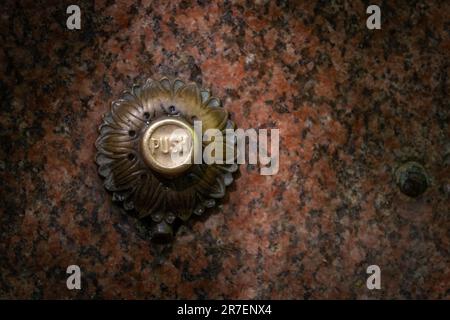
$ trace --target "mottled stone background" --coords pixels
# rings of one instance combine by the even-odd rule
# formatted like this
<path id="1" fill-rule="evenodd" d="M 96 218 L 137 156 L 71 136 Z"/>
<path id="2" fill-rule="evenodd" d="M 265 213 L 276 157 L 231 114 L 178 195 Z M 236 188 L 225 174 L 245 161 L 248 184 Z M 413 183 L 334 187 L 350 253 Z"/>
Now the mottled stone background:
<path id="1" fill-rule="evenodd" d="M 306 299 L 333 298 L 450 298 L 449 242 L 450 238 L 449 99 L 450 1 L 442 1 L 190 1 L 9 1 L 3 2 L 0 17 L 1 44 L 0 55 L 1 130 L 0 159 L 0 298 L 229 298 Z M 241 165 L 241 173 L 222 206 L 180 228 L 172 247 L 162 250 L 155 247 L 137 226 L 135 219 L 124 214 L 103 187 L 94 162 L 96 130 L 111 101 L 136 81 L 164 74 L 198 82 L 220 97 L 241 128 L 280 128 L 280 172 L 273 176 L 259 176 L 257 167 Z M 408 158 L 422 162 L 433 181 L 425 194 L 417 198 L 409 198 L 399 191 L 392 176 L 396 167 Z M 82 291 L 66 290 L 66 267 L 74 263 L 82 268 Z M 382 290 L 369 291 L 366 287 L 366 268 L 375 263 L 382 269 Z M 380 4 L 382 11 L 382 30 L 366 30 L 367 5 Z M 82 30 L 66 30 L 67 5 L 78 4 L 82 11 Z"/>

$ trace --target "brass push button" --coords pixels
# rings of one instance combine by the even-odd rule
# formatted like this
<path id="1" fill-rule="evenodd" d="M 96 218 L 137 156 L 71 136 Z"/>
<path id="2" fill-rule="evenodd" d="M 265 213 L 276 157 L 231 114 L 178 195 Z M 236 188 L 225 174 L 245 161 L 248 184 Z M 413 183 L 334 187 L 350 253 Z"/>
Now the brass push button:
<path id="1" fill-rule="evenodd" d="M 186 83 L 178 79 L 172 80 L 165 77 L 159 80 L 149 79 L 142 84 L 134 85 L 131 90 L 125 92 L 112 104 L 111 109 L 104 117 L 99 129 L 99 136 L 96 142 L 97 152 L 96 161 L 99 167 L 98 172 L 104 179 L 104 187 L 112 193 L 113 200 L 122 203 L 125 210 L 139 218 L 149 228 L 154 241 L 165 241 L 172 238 L 174 226 L 186 221 L 194 214 L 201 215 L 206 209 L 214 206 L 217 200 L 224 197 L 226 188 L 233 180 L 232 174 L 238 169 L 238 165 L 206 161 L 202 158 L 197 162 L 197 147 L 222 142 L 218 150 L 234 148 L 233 141 L 227 142 L 225 130 L 235 127 L 219 99 L 211 95 L 210 91 L 201 88 L 194 83 Z M 208 129 L 217 129 L 219 136 L 212 141 L 202 142 Z M 198 132 L 195 128 L 197 122 L 201 124 Z"/>
<path id="2" fill-rule="evenodd" d="M 195 133 L 191 125 L 185 121 L 179 118 L 163 118 L 152 123 L 146 130 L 141 141 L 141 152 L 146 163 L 154 170 L 168 176 L 173 176 L 184 172 L 191 167 L 193 160 L 193 150 Z"/>

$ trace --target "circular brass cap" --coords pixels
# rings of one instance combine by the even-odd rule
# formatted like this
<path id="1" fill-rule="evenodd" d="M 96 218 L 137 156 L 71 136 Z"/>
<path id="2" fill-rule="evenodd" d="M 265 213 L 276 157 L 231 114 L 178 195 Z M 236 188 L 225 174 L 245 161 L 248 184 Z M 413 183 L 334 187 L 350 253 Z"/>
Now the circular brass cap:
<path id="1" fill-rule="evenodd" d="M 163 118 L 153 122 L 146 130 L 141 140 L 141 152 L 146 163 L 153 169 L 158 172 L 167 176 L 176 176 L 190 168 L 193 162 L 193 149 L 195 137 L 195 133 L 191 125 L 179 118 Z"/>

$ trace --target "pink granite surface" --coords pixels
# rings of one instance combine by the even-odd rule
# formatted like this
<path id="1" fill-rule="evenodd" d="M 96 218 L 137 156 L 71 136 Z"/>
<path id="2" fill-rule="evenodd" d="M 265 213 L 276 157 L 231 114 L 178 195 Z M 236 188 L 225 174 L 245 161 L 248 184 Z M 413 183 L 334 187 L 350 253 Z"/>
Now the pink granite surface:
<path id="1" fill-rule="evenodd" d="M 82 9 L 82 30 L 72 32 L 65 27 L 67 1 L 54 1 L 44 4 L 33 1 L 5 1 L 0 16 L 0 86 L 1 102 L 0 133 L 0 298 L 84 298 L 168 298 L 295 299 L 450 298 L 449 107 L 450 3 L 443 1 L 401 2 L 374 1 L 382 7 L 382 30 L 370 31 L 365 26 L 367 1 L 135 1 L 76 1 Z M 103 187 L 94 160 L 97 128 L 111 101 L 135 82 L 162 75 L 177 76 L 213 89 L 240 128 L 280 128 L 280 170 L 275 176 L 260 176 L 257 167 L 244 165 L 226 200 L 220 207 L 180 228 L 171 247 L 161 249 L 152 244 L 135 219 L 125 214 Z M 414 199 L 401 194 L 392 175 L 398 165 L 411 158 L 423 164 L 432 181 L 425 194 Z M 66 287 L 66 268 L 73 263 L 82 268 L 82 291 L 69 291 Z M 369 291 L 365 286 L 367 265 L 378 264 L 382 271 L 382 290 Z"/>

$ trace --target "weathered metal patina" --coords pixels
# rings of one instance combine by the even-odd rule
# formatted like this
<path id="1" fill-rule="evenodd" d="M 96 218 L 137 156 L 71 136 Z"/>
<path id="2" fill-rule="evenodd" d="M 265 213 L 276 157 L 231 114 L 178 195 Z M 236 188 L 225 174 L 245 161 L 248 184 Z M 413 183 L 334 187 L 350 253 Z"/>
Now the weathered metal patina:
<path id="1" fill-rule="evenodd" d="M 233 179 L 232 173 L 238 169 L 237 164 L 193 164 L 194 145 L 202 140 L 194 131 L 194 121 L 202 121 L 202 134 L 211 127 L 222 131 L 225 143 L 225 129 L 234 128 L 234 124 L 218 98 L 212 96 L 208 90 L 201 89 L 194 83 L 187 84 L 179 79 L 172 80 L 165 77 L 158 81 L 149 79 L 143 85 L 134 85 L 130 91 L 125 91 L 120 98 L 112 103 L 111 111 L 105 115 L 99 129 L 100 135 L 96 142 L 97 152 L 96 161 L 99 167 L 99 174 L 105 178 L 104 183 L 105 188 L 113 193 L 113 199 L 122 202 L 125 210 L 150 223 L 152 238 L 156 241 L 167 241 L 173 237 L 173 226 L 175 221 L 186 222 L 193 214 L 201 215 L 206 208 L 214 207 L 217 199 L 224 197 L 226 187 L 232 183 Z"/>

